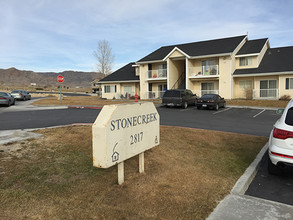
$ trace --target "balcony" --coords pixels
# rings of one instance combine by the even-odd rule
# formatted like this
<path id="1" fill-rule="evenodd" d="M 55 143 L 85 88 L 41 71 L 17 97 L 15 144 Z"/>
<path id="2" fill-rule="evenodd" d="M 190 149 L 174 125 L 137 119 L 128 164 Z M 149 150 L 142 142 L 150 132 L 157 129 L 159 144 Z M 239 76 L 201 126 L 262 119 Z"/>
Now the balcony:
<path id="1" fill-rule="evenodd" d="M 167 69 L 160 69 L 156 70 L 151 70 L 147 71 L 146 78 L 148 80 L 166 80 L 167 78 Z"/>
<path id="2" fill-rule="evenodd" d="M 219 70 L 218 65 L 208 65 L 210 66 L 194 67 L 190 67 L 189 70 L 189 78 L 208 78 L 219 77 Z"/>

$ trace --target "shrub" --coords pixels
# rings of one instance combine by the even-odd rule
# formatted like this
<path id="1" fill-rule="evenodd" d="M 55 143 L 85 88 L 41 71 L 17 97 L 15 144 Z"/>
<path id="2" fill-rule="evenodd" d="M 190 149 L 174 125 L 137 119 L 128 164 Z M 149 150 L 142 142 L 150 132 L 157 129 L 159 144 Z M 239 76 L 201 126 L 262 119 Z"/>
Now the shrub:
<path id="1" fill-rule="evenodd" d="M 279 100 L 285 101 L 289 101 L 291 99 L 290 95 L 284 95 L 280 97 Z"/>
<path id="2" fill-rule="evenodd" d="M 245 89 L 245 96 L 246 100 L 252 100 L 253 98 L 253 90 L 251 89 Z"/>

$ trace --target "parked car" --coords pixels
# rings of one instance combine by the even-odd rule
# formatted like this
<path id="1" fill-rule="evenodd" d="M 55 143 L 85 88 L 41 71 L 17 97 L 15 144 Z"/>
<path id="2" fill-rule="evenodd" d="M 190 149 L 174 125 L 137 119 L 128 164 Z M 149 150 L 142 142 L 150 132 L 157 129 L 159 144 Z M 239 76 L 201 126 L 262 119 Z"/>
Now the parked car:
<path id="1" fill-rule="evenodd" d="M 198 109 L 206 108 L 210 109 L 211 108 L 217 110 L 221 107 L 225 108 L 226 107 L 226 103 L 225 99 L 220 96 L 221 95 L 215 94 L 206 94 L 197 100 L 197 101 L 196 105 Z"/>
<path id="2" fill-rule="evenodd" d="M 13 105 L 15 104 L 15 100 L 13 96 L 9 93 L 5 92 L 0 92 L 0 103 L 1 105 L 5 105 L 8 106 Z"/>
<path id="3" fill-rule="evenodd" d="M 283 112 L 281 117 L 274 125 L 272 130 L 270 134 L 269 143 L 269 148 L 268 152 L 269 156 L 268 163 L 268 169 L 269 173 L 273 174 L 277 174 L 281 173 L 283 168 L 287 166 L 293 166 L 293 98 L 287 105 Z"/>
<path id="4" fill-rule="evenodd" d="M 31 95 L 27 92 L 24 90 L 15 90 L 11 92 L 11 94 L 15 99 L 20 100 L 24 100 L 22 101 L 29 100 L 31 99 Z"/>
<path id="5" fill-rule="evenodd" d="M 162 105 L 167 106 L 165 107 L 172 106 L 181 106 L 182 108 L 186 108 L 190 105 L 194 105 L 197 99 L 197 98 L 196 94 L 193 94 L 190 90 L 186 89 L 173 89 L 171 90 L 166 90 L 163 96 L 162 101 Z"/>

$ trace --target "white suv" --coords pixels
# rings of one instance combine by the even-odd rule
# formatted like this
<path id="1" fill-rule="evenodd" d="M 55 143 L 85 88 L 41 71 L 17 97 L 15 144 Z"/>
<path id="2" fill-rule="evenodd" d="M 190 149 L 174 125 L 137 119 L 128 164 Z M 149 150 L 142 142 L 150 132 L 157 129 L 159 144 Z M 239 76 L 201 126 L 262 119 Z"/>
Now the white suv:
<path id="1" fill-rule="evenodd" d="M 281 117 L 275 124 L 273 129 L 270 135 L 269 144 L 269 148 L 268 152 L 269 154 L 268 167 L 268 171 L 272 174 L 277 174 L 281 171 L 281 167 L 289 166 L 293 166 L 293 98 L 285 108 Z"/>

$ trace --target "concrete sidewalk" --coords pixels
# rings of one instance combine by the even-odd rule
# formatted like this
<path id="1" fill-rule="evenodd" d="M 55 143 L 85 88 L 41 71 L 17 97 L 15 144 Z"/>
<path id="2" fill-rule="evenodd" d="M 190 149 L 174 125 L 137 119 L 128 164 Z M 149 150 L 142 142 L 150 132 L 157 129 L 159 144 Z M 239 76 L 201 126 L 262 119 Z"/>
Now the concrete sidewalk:
<path id="1" fill-rule="evenodd" d="M 262 158 L 268 149 L 268 145 L 266 144 L 249 167 L 248 167 L 243 175 L 239 179 L 233 188 L 230 194 L 223 199 L 214 210 L 207 219 L 210 220 L 231 220 L 238 219 L 245 220 L 264 219 L 268 220 L 293 219 L 293 206 L 288 205 L 281 203 L 275 202 L 254 197 L 250 196 L 244 195 L 250 184 L 254 178 L 260 164 Z"/>
<path id="2" fill-rule="evenodd" d="M 6 130 L 4 131 L 0 131 L 0 145 L 5 144 L 11 143 L 14 142 L 28 139 L 33 138 L 39 138 L 43 135 L 32 132 L 31 132 L 27 130 Z"/>

